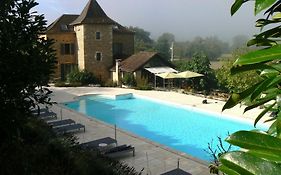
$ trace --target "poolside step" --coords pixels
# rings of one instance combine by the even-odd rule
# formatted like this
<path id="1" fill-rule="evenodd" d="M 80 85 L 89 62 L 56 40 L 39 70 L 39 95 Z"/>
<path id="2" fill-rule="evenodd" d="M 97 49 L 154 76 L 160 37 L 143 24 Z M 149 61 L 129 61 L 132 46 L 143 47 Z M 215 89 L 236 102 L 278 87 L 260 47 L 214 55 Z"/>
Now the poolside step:
<path id="1" fill-rule="evenodd" d="M 118 100 L 130 99 L 133 98 L 133 93 L 124 93 L 126 94 L 121 94 L 115 95 L 115 99 Z"/>

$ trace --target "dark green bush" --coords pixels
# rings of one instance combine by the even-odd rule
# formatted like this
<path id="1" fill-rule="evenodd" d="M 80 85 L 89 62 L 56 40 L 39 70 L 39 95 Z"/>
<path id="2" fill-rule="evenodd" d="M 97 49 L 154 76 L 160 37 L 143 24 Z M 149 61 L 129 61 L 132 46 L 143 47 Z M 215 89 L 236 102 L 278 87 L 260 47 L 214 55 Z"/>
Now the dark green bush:
<path id="1" fill-rule="evenodd" d="M 126 73 L 122 79 L 122 84 L 132 87 L 136 86 L 136 81 L 133 74 L 129 73 Z"/>
<path id="2" fill-rule="evenodd" d="M 147 79 L 142 77 L 143 78 L 138 78 L 136 81 L 137 86 L 136 87 L 135 89 L 140 90 L 152 90 L 152 88 L 153 90 L 152 85 L 149 84 Z"/>
<path id="3" fill-rule="evenodd" d="M 109 80 L 105 82 L 102 86 L 107 87 L 117 87 L 117 82 L 111 81 L 113 80 Z"/>
<path id="4" fill-rule="evenodd" d="M 94 84 L 98 84 L 99 83 L 95 76 L 94 75 L 94 74 L 85 70 L 79 71 L 80 70 L 75 70 L 73 71 L 67 75 L 67 82 L 71 84 L 75 84 L 80 83 L 82 85 Z"/>
<path id="5" fill-rule="evenodd" d="M 78 82 L 70 83 L 65 82 L 61 81 L 59 81 L 55 83 L 54 86 L 57 87 L 77 87 L 82 86 L 82 84 Z"/>

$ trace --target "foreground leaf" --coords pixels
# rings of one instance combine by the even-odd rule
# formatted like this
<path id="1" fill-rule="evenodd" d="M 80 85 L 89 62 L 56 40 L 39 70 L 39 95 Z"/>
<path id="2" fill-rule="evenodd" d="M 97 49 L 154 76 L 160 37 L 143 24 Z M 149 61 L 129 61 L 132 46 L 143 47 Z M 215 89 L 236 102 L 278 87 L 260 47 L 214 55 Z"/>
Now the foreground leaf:
<path id="1" fill-rule="evenodd" d="M 250 52 L 247 54 L 242 56 L 235 61 L 234 66 L 238 66 L 247 65 L 253 64 L 266 62 L 274 60 L 279 59 L 281 58 L 281 45 L 277 45 L 270 48 L 256 51 Z"/>
<path id="2" fill-rule="evenodd" d="M 279 164 L 272 162 L 264 160 L 251 154 L 239 151 L 235 151 L 233 152 L 227 153 L 221 156 L 220 159 L 221 163 L 225 166 L 241 175 L 275 175 L 280 174 L 281 170 L 281 166 Z M 224 172 L 225 168 L 219 169 Z"/>
<path id="3" fill-rule="evenodd" d="M 232 6 L 231 9 L 231 15 L 234 15 L 237 10 L 241 7 L 244 2 L 244 0 L 236 0 Z"/>
<path id="4" fill-rule="evenodd" d="M 226 140 L 229 143 L 240 147 L 248 150 L 261 151 L 266 152 L 266 153 L 270 152 L 273 154 L 281 155 L 281 139 L 262 133 L 258 132 L 248 131 L 238 131 L 228 137 Z"/>
<path id="5" fill-rule="evenodd" d="M 229 109 L 235 106 L 242 101 L 251 95 L 253 92 L 262 82 L 260 82 L 256 84 L 244 91 L 238 94 L 239 93 L 233 93 L 229 98 L 223 107 L 222 111 L 226 110 L 224 109 Z"/>
<path id="6" fill-rule="evenodd" d="M 270 110 L 271 110 L 276 103 L 276 102 L 272 104 L 268 107 L 263 110 L 256 118 L 254 122 L 254 126 L 256 127 L 256 125 L 261 118 Z"/>
<path id="7" fill-rule="evenodd" d="M 256 15 L 262 11 L 263 10 L 267 8 L 273 4 L 276 0 L 256 0 L 255 7 L 255 15 Z"/>

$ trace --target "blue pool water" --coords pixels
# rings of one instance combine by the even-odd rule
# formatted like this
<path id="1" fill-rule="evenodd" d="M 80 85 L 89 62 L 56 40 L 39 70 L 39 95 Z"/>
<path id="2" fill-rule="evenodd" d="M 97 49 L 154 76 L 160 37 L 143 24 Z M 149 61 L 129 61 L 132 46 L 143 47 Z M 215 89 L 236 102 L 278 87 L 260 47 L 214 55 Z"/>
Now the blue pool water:
<path id="1" fill-rule="evenodd" d="M 217 136 L 224 138 L 230 133 L 240 130 L 247 130 L 254 129 L 253 124 L 236 121 L 230 119 L 226 119 L 221 116 L 217 116 L 210 114 L 196 111 L 192 108 L 188 109 L 141 98 L 136 98 L 117 100 L 100 96 L 83 96 L 77 101 L 65 103 L 67 107 L 91 117 L 95 118 L 110 124 L 115 124 L 122 129 L 153 141 L 167 146 L 175 150 L 183 152 L 203 160 L 210 160 L 210 155 L 205 151 L 208 147 L 208 145 L 213 139 L 213 147 L 216 148 Z"/>

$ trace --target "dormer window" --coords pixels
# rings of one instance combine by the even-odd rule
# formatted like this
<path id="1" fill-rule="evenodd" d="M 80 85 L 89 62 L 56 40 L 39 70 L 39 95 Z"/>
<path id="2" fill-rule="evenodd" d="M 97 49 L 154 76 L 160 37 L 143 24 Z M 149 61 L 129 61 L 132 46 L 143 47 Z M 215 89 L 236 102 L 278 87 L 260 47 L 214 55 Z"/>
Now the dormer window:
<path id="1" fill-rule="evenodd" d="M 100 32 L 96 32 L 96 40 L 100 40 L 101 38 L 101 33 Z"/>
<path id="2" fill-rule="evenodd" d="M 63 31 L 68 31 L 68 26 L 65 24 L 61 24 L 60 28 L 62 32 Z"/>

